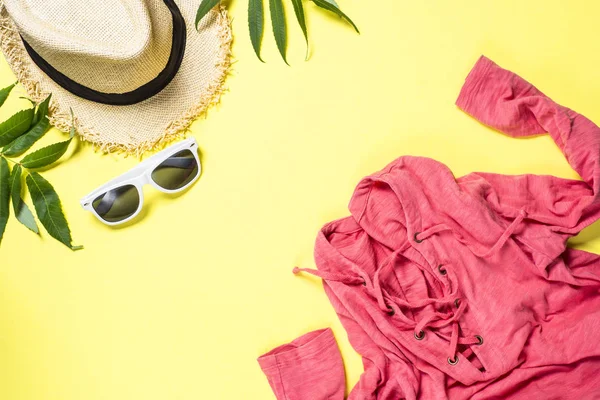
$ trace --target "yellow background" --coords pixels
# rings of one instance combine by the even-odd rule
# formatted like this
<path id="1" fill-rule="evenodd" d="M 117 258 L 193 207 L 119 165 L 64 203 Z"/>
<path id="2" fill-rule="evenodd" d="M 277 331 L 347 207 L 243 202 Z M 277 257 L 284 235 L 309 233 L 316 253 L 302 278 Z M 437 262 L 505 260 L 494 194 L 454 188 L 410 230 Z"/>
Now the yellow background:
<path id="1" fill-rule="evenodd" d="M 312 58 L 304 63 L 304 43 L 289 2 L 285 2 L 290 23 L 289 68 L 278 57 L 268 21 L 264 41 L 264 65 L 254 57 L 247 32 L 246 1 L 236 0 L 230 5 L 235 37 L 234 52 L 237 62 L 221 104 L 191 127 L 202 151 L 204 174 L 192 189 L 175 199 L 147 187 L 145 211 L 138 223 L 117 230 L 103 225 L 77 204 L 82 195 L 138 163 L 136 159 L 96 153 L 84 143 L 54 168 L 43 173 L 60 194 L 76 243 L 86 247 L 75 254 L 43 233 L 39 239 L 11 218 L 0 251 L 0 400 L 273 399 L 272 392 L 255 359 L 264 352 L 313 329 L 332 326 L 344 358 L 350 388 L 363 372 L 360 358 L 352 349 L 317 279 L 292 276 L 292 266 L 313 267 L 312 250 L 316 233 L 325 222 L 347 215 L 346 206 L 356 183 L 400 155 L 425 155 L 446 163 L 457 176 L 476 170 L 506 173 L 538 173 L 577 178 L 549 137 L 519 140 L 507 138 L 482 126 L 456 108 L 454 102 L 464 78 L 481 53 L 525 77 L 557 101 L 600 122 L 600 52 L 598 42 L 599 2 L 546 0 L 470 1 L 339 0 L 340 5 L 358 24 L 361 34 L 306 2 Z M 574 241 L 588 250 L 600 251 L 596 225 Z M 2 119 L 24 104 L 16 102 L 20 88 L 0 112 Z M 15 79 L 3 60 L 0 66 L 0 84 L 7 85 Z M 53 130 L 36 147 L 61 139 L 63 135 Z"/>

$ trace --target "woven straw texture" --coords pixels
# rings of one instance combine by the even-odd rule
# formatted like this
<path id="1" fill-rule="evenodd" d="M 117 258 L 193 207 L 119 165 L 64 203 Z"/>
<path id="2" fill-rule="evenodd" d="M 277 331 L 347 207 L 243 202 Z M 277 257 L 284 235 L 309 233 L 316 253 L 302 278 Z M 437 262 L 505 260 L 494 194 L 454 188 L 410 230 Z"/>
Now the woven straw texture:
<path id="1" fill-rule="evenodd" d="M 49 10 L 44 10 L 44 18 L 18 14 L 40 0 L 0 0 L 0 45 L 9 65 L 34 101 L 42 101 L 49 93 L 53 95 L 49 118 L 53 125 L 66 132 L 71 125 L 69 108 L 73 109 L 79 134 L 82 139 L 93 143 L 105 152 L 123 152 L 136 155 L 162 147 L 166 143 L 183 136 L 193 120 L 203 114 L 212 105 L 218 102 L 224 89 L 224 82 L 231 65 L 231 46 L 232 38 L 229 19 L 224 8 L 216 8 L 205 17 L 196 32 L 194 22 L 198 2 L 194 0 L 176 0 L 177 5 L 187 23 L 187 41 L 185 55 L 179 71 L 171 83 L 160 93 L 140 103 L 128 106 L 114 106 L 95 103 L 75 96 L 62 88 L 43 73 L 30 59 L 19 36 L 19 31 L 40 54 L 56 68 L 84 85 L 106 92 L 126 92 L 139 86 L 151 79 L 164 67 L 171 48 L 171 17 L 162 0 L 146 0 L 142 3 L 111 0 L 87 14 L 80 12 L 68 14 L 68 4 L 74 4 L 72 0 L 61 0 Z M 126 7 L 115 21 L 112 11 L 106 22 L 98 26 L 98 13 L 107 6 Z M 16 11 L 11 3 L 28 3 Z M 51 25 L 60 27 L 60 33 L 48 29 Z M 60 36 L 60 42 L 53 39 Z"/>

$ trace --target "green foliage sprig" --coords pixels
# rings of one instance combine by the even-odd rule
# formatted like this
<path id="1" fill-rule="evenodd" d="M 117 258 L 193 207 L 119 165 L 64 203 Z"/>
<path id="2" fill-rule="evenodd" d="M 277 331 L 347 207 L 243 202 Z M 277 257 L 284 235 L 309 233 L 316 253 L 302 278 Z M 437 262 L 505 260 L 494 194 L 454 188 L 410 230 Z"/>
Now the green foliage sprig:
<path id="1" fill-rule="evenodd" d="M 259 60 L 264 62 L 261 57 L 260 53 L 264 27 L 264 9 L 263 0 L 249 0 L 248 9 L 248 20 L 250 37 L 253 48 Z M 283 0 L 268 0 L 273 31 L 277 47 L 285 63 L 287 64 L 286 52 L 287 50 L 287 27 L 283 7 Z M 320 8 L 334 13 L 347 22 L 359 33 L 358 27 L 354 23 L 346 14 L 342 12 L 335 0 L 310 0 Z M 306 53 L 306 59 L 308 59 L 308 33 L 306 23 L 304 8 L 302 0 L 291 0 L 298 23 L 303 33 L 306 43 L 307 48 Z M 221 0 L 202 0 L 197 12 L 195 22 L 197 30 L 200 22 L 208 12 L 218 4 Z"/>
<path id="2" fill-rule="evenodd" d="M 18 112 L 0 124 L 0 183 L 0 242 L 3 236 L 10 214 L 10 204 L 12 203 L 14 213 L 18 221 L 34 233 L 39 234 L 39 230 L 34 215 L 22 198 L 22 188 L 24 179 L 29 192 L 38 218 L 42 225 L 51 236 L 74 251 L 83 247 L 73 245 L 70 230 L 62 209 L 58 195 L 50 183 L 35 170 L 49 165 L 57 161 L 67 150 L 76 133 L 73 122 L 69 139 L 42 148 L 26 155 L 18 162 L 14 158 L 22 155 L 30 149 L 36 141 L 42 137 L 51 127 L 47 116 L 51 95 L 37 105 L 32 101 L 32 107 Z M 0 90 L 0 107 L 5 102 L 15 85 L 15 84 Z M 13 164 L 12 171 L 9 167 L 9 162 Z"/>

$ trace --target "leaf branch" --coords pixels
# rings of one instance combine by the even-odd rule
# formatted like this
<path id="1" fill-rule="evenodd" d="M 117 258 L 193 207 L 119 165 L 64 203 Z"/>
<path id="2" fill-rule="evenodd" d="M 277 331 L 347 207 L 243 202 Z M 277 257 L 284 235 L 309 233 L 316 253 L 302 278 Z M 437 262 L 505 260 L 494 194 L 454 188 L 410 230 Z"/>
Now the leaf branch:
<path id="1" fill-rule="evenodd" d="M 0 124 L 0 156 L 0 242 L 3 236 L 10 214 L 10 203 L 12 202 L 15 215 L 18 221 L 37 235 L 39 231 L 34 215 L 21 196 L 23 177 L 25 177 L 26 184 L 34 204 L 34 208 L 41 223 L 50 235 L 73 250 L 83 248 L 72 244 L 71 233 L 64 215 L 58 195 L 50 183 L 37 172 L 28 170 L 46 166 L 52 164 L 64 155 L 75 135 L 74 117 L 72 111 L 72 127 L 68 140 L 49 145 L 24 156 L 20 161 L 12 158 L 27 152 L 50 128 L 48 117 L 48 112 L 51 96 L 48 96 L 44 101 L 37 105 L 29 99 L 34 107 L 18 112 Z M 0 106 L 5 102 L 15 84 L 0 90 Z M 11 170 L 9 162 L 13 165 Z"/>

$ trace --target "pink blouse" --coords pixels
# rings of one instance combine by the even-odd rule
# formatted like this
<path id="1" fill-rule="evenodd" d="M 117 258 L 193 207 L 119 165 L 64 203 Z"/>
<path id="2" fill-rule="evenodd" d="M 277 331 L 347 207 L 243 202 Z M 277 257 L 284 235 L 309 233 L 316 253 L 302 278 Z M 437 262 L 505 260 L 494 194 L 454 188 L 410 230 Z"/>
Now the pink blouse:
<path id="1" fill-rule="evenodd" d="M 600 399 L 600 256 L 566 247 L 566 240 L 597 220 L 600 214 L 599 190 L 600 178 L 600 129 L 584 116 L 557 104 L 520 77 L 482 56 L 468 76 L 456 104 L 481 122 L 516 138 L 548 132 L 583 181 L 566 180 L 550 176 L 473 173 L 457 179 L 445 165 L 429 158 L 406 156 L 394 161 L 382 170 L 360 181 L 349 205 L 351 216 L 327 224 L 318 235 L 315 251 L 317 270 L 303 270 L 323 278 L 324 288 L 356 351 L 362 355 L 365 371 L 347 398 L 354 400 L 395 399 Z M 341 357 L 330 329 L 311 333 L 258 358 L 278 400 L 343 400 L 345 383 Z"/>

